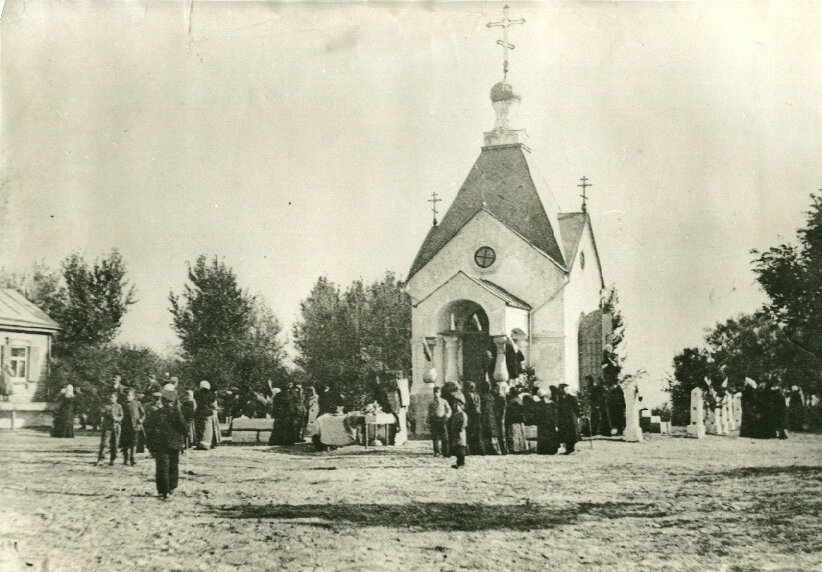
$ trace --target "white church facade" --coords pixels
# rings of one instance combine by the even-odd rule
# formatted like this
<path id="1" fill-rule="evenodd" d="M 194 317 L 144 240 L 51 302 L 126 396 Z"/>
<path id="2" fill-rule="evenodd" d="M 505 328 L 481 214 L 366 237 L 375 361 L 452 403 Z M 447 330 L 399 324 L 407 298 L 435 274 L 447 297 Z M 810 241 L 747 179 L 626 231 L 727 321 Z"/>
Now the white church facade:
<path id="1" fill-rule="evenodd" d="M 492 88 L 491 97 L 497 118 L 494 129 L 485 134 L 485 143 L 470 173 L 440 223 L 432 225 L 409 271 L 407 289 L 412 301 L 412 423 L 417 434 L 426 432 L 425 414 L 433 383 L 479 381 L 489 375 L 483 364 L 487 350 L 504 356 L 505 336 L 513 336 L 524 355 L 524 367 L 533 367 L 540 386 L 566 384 L 576 391 L 588 374 L 597 380 L 601 375 L 601 360 L 607 325 L 603 328 L 601 300 L 605 283 L 590 217 L 584 208 L 579 212 L 561 212 L 545 181 L 536 172 L 524 131 L 511 127 L 520 98 L 504 80 Z"/>

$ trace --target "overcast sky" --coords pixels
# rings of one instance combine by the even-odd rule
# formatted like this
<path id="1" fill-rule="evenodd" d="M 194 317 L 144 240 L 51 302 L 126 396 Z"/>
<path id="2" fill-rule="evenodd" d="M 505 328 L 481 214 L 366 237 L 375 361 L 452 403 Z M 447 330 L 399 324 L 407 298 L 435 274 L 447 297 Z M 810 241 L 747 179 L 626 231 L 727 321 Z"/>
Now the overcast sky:
<path id="1" fill-rule="evenodd" d="M 430 224 L 429 194 L 436 190 L 449 205 L 480 151 L 482 133 L 494 125 L 488 91 L 501 77 L 501 52 L 485 22 L 501 17 L 501 3 L 413 3 L 368 5 L 216 2 L 49 2 L 6 0 L 2 16 L 2 176 L 0 190 L 0 267 L 21 271 L 40 258 L 54 265 L 75 249 L 94 257 L 116 246 L 123 253 L 140 298 L 125 319 L 120 339 L 165 350 L 175 341 L 168 314 L 167 292 L 182 289 L 186 262 L 201 253 L 217 254 L 235 269 L 243 286 L 264 297 L 289 331 L 301 301 L 321 273 L 343 285 L 358 277 L 373 280 L 389 268 L 404 277 Z M 579 210 L 577 180 L 585 174 L 592 183 L 590 208 L 607 283 L 618 287 L 627 324 L 627 367 L 650 372 L 642 391 L 654 402 L 675 352 L 698 342 L 712 323 L 756 308 L 764 299 L 750 270 L 751 250 L 793 238 L 813 191 L 822 185 L 822 33 L 822 3 L 591 3 L 512 4 L 511 15 L 528 21 L 512 30 L 511 82 L 523 98 L 521 121 L 529 133 L 534 160 L 564 210 Z"/>

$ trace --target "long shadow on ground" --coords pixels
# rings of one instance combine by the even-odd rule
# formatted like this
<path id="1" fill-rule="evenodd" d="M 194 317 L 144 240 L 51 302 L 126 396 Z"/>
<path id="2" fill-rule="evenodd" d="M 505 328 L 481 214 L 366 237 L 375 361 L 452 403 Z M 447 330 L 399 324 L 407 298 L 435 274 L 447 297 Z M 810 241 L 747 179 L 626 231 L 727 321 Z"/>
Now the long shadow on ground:
<path id="1" fill-rule="evenodd" d="M 712 473 L 714 477 L 735 478 L 749 478 L 779 476 L 783 475 L 794 478 L 809 478 L 812 480 L 822 480 L 822 465 L 789 465 L 785 466 L 742 467 L 720 472 Z"/>
<path id="2" fill-rule="evenodd" d="M 512 530 L 529 530 L 550 528 L 574 523 L 582 515 L 597 517 L 601 519 L 636 518 L 659 518 L 669 514 L 649 503 L 607 502 L 603 503 L 580 503 L 565 507 L 549 507 L 529 504 L 515 505 L 496 505 L 457 503 L 361 504 L 315 504 L 293 505 L 282 504 L 225 506 L 215 511 L 221 516 L 234 519 L 256 519 L 299 520 L 301 524 L 332 529 L 335 525 L 373 527 L 410 528 L 424 530 L 455 531 L 475 531 L 499 529 Z"/>

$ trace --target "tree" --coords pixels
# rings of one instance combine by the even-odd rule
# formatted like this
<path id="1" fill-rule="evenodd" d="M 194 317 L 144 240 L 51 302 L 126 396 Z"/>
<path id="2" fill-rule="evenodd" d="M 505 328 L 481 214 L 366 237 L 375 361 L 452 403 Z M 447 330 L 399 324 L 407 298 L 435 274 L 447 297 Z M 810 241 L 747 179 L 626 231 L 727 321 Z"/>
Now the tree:
<path id="1" fill-rule="evenodd" d="M 126 264 L 116 249 L 90 264 L 80 253 L 71 254 L 63 261 L 59 270 L 54 270 L 42 263 L 35 263 L 31 271 L 20 274 L 4 273 L 0 279 L 1 286 L 16 288 L 58 323 L 62 329 L 55 337 L 48 383 L 39 385 L 36 399 L 49 400 L 57 389 L 71 383 L 78 396 L 78 408 L 94 415 L 104 394 L 104 384 L 109 382 L 115 373 L 120 373 L 129 384 L 146 378 L 145 372 L 159 363 L 160 357 L 147 349 L 112 345 L 127 309 L 135 303 L 135 290 L 127 278 Z"/>
<path id="2" fill-rule="evenodd" d="M 781 244 L 764 252 L 752 251 L 757 257 L 754 262 L 754 270 L 761 285 L 770 298 L 770 302 L 764 306 L 767 313 L 779 327 L 787 339 L 799 349 L 814 357 L 822 365 L 822 193 L 811 195 L 811 207 L 807 214 L 807 226 L 797 231 L 799 244 Z"/>
<path id="3" fill-rule="evenodd" d="M 314 383 L 330 385 L 347 396 L 351 407 L 359 407 L 372 400 L 376 377 L 387 370 L 410 371 L 411 304 L 403 285 L 390 271 L 382 279 L 367 285 L 361 280 L 355 281 L 343 292 L 325 277 L 319 277 L 310 294 L 301 304 L 301 319 L 294 327 L 294 341 L 299 354 L 296 362 Z"/>
<path id="4" fill-rule="evenodd" d="M 135 303 L 135 288 L 126 277 L 126 266 L 119 252 L 114 248 L 110 254 L 89 264 L 82 255 L 76 253 L 69 256 L 62 264 L 62 286 L 53 298 L 52 316 L 63 328 L 56 338 L 55 355 L 64 355 L 79 346 L 99 346 L 110 343 L 114 338 L 129 307 Z"/>
<path id="5" fill-rule="evenodd" d="M 608 290 L 602 302 L 603 312 L 611 315 L 612 327 L 612 332 L 610 340 L 604 351 L 603 362 L 603 378 L 606 386 L 612 387 L 620 382 L 623 364 L 625 357 L 620 351 L 620 345 L 624 339 L 625 333 L 624 319 L 618 306 L 619 300 L 618 293 L 615 286 L 611 286 Z"/>
<path id="6" fill-rule="evenodd" d="M 705 377 L 709 377 L 714 373 L 708 352 L 701 348 L 685 348 L 682 352 L 674 357 L 673 362 L 674 369 L 673 378 L 668 379 L 668 386 L 665 390 L 671 395 L 672 411 L 672 424 L 680 426 L 690 424 L 690 394 L 693 389 L 702 384 Z"/>
<path id="7" fill-rule="evenodd" d="M 43 262 L 38 262 L 33 264 L 31 271 L 20 273 L 0 272 L 0 288 L 9 288 L 16 289 L 52 318 L 65 306 L 65 289 L 62 285 L 62 276 L 59 270 L 52 269 Z"/>
<path id="8" fill-rule="evenodd" d="M 181 295 L 169 294 L 170 309 L 174 328 L 181 341 L 182 368 L 186 379 L 192 383 L 207 378 L 215 389 L 238 391 L 242 399 L 250 400 L 254 392 L 267 392 L 267 379 L 284 374 L 282 345 L 279 340 L 280 327 L 276 318 L 262 300 L 242 290 L 232 269 L 216 257 L 209 261 L 205 255 L 200 255 L 194 263 L 188 265 L 187 280 Z"/>

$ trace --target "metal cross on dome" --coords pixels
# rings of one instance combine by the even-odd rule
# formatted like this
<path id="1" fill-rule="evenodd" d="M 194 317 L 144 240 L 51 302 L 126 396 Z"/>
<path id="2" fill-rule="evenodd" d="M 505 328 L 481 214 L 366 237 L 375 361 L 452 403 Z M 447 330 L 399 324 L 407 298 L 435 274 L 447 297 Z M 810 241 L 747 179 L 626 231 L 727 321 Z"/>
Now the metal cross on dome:
<path id="1" fill-rule="evenodd" d="M 438 224 L 437 216 L 438 212 L 436 204 L 442 201 L 438 196 L 436 192 L 432 192 L 432 198 L 427 201 L 432 203 L 433 221 L 433 226 L 437 226 Z"/>
<path id="2" fill-rule="evenodd" d="M 505 82 L 507 78 L 508 68 L 508 49 L 515 49 L 515 45 L 510 43 L 508 40 L 508 28 L 512 25 L 525 23 L 525 19 L 521 18 L 516 20 L 511 20 L 509 17 L 509 6 L 505 5 L 503 9 L 503 20 L 496 22 L 487 23 L 487 27 L 501 27 L 503 30 L 503 39 L 496 42 L 499 45 L 503 47 L 504 58 L 503 69 L 504 74 L 503 78 L 503 82 Z"/>
<path id="3" fill-rule="evenodd" d="M 580 180 L 582 181 L 581 184 L 577 185 L 578 187 L 582 188 L 582 195 L 580 195 L 583 200 L 582 203 L 582 212 L 585 213 L 587 212 L 587 188 L 593 186 L 593 185 L 587 182 L 588 178 L 584 175 Z"/>

